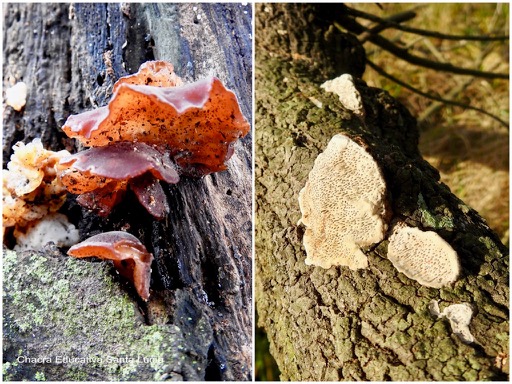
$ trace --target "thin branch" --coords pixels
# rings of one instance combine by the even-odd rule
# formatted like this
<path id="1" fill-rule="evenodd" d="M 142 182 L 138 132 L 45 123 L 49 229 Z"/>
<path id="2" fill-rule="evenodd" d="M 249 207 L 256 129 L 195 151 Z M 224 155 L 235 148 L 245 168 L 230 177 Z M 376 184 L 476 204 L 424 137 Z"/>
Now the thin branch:
<path id="1" fill-rule="evenodd" d="M 493 36 L 477 35 L 452 35 L 416 28 L 410 27 L 403 25 L 398 22 L 386 19 L 383 19 L 373 15 L 348 7 L 347 8 L 348 13 L 356 17 L 360 17 L 365 19 L 379 23 L 383 27 L 382 29 L 392 28 L 418 35 L 432 37 L 447 40 L 460 40 L 483 41 L 505 41 L 510 39 L 508 35 Z"/>
<path id="2" fill-rule="evenodd" d="M 367 59 L 366 63 L 379 74 L 404 87 L 415 93 L 427 98 L 447 104 L 456 106 L 477 111 L 486 115 L 497 121 L 501 124 L 508 129 L 509 128 L 509 124 L 495 115 L 488 112 L 483 109 L 459 102 L 442 98 L 422 91 L 400 80 L 384 71 L 384 70 L 369 60 Z"/>
<path id="3" fill-rule="evenodd" d="M 411 54 L 405 49 L 401 48 L 379 35 L 370 35 L 368 38 L 369 41 L 385 50 L 403 60 L 416 65 L 436 70 L 463 75 L 467 75 L 484 78 L 493 79 L 509 79 L 509 75 L 502 73 L 495 73 L 457 67 L 448 63 L 441 63 L 419 57 Z M 367 31 L 367 29 L 353 20 L 354 26 L 357 25 L 359 30 Z M 343 32 L 343 27 L 335 21 L 336 28 Z"/>
<path id="4" fill-rule="evenodd" d="M 386 22 L 401 23 L 412 19 L 416 17 L 416 13 L 412 11 L 408 11 L 404 12 L 398 13 L 389 17 L 385 19 Z M 361 43 L 364 43 L 369 37 L 369 35 L 377 34 L 386 29 L 390 27 L 382 23 L 381 23 L 377 25 L 362 33 L 358 38 Z"/>

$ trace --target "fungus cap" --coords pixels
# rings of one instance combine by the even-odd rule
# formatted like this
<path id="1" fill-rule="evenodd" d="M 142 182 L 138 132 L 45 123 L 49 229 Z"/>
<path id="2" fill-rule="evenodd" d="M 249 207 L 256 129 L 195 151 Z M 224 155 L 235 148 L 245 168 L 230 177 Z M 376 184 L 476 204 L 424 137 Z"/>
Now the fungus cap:
<path id="1" fill-rule="evenodd" d="M 436 233 L 431 231 L 422 231 L 416 228 L 397 226 L 389 239 L 388 252 L 388 258 L 393 264 L 398 271 L 403 273 L 408 277 L 416 281 L 425 286 L 436 288 L 440 288 L 456 281 L 459 274 L 459 263 L 457 254 L 449 244 Z"/>
<path id="2" fill-rule="evenodd" d="M 368 264 L 367 257 L 359 248 L 382 241 L 387 229 L 386 218 L 386 185 L 378 165 L 369 153 L 362 147 L 345 135 L 337 134 L 331 140 L 324 151 L 316 159 L 305 186 L 299 193 L 299 204 L 302 215 L 300 221 L 306 228 L 303 240 L 307 255 L 306 264 L 328 268 L 334 265 L 347 266 L 352 269 L 366 268 Z"/>
<path id="3" fill-rule="evenodd" d="M 114 206 L 120 201 L 128 185 L 129 185 L 148 212 L 158 219 L 162 219 L 170 211 L 165 194 L 157 180 L 162 180 L 174 184 L 179 181 L 177 169 L 168 152 L 143 143 L 118 142 L 102 147 L 95 147 L 61 159 L 60 164 L 60 175 L 62 182 L 71 193 L 82 194 L 76 199 L 81 205 L 93 210 L 99 214 L 105 216 L 109 214 Z"/>
<path id="4" fill-rule="evenodd" d="M 429 309 L 431 314 L 439 318 L 447 317 L 454 334 L 458 336 L 461 341 L 467 344 L 474 342 L 474 338 L 469 328 L 470 323 L 473 313 L 473 309 L 470 304 L 466 303 L 453 304 L 448 306 L 441 312 L 439 308 L 439 304 L 436 300 L 432 300 L 429 305 Z"/>
<path id="5" fill-rule="evenodd" d="M 151 64 L 145 63 L 139 73 L 121 79 L 115 84 L 112 98 L 108 105 L 94 110 L 70 116 L 62 128 L 68 136 L 78 138 L 85 146 L 103 146 L 113 142 L 126 141 L 169 146 L 176 161 L 186 173 L 202 175 L 226 169 L 225 163 L 232 154 L 232 146 L 235 141 L 249 132 L 250 125 L 242 114 L 235 94 L 225 88 L 219 79 L 211 77 L 186 85 L 176 86 L 179 82 L 162 80 L 161 75 L 170 72 L 162 69 L 163 64 Z M 152 71 L 156 72 L 149 82 L 148 76 Z"/>
<path id="6" fill-rule="evenodd" d="M 74 193 L 88 192 L 96 188 L 96 183 L 88 183 L 89 176 L 96 176 L 97 185 L 104 185 L 111 180 L 128 180 L 149 172 L 156 178 L 171 183 L 178 183 L 179 177 L 175 164 L 170 160 L 169 156 L 146 144 L 142 143 L 119 142 L 107 146 L 88 149 L 66 157 L 60 160 L 60 165 L 65 169 L 61 174 L 62 182 Z"/>
<path id="7" fill-rule="evenodd" d="M 357 115 L 360 116 L 364 115 L 364 108 L 361 96 L 354 83 L 352 75 L 348 74 L 342 74 L 342 75 L 334 79 L 325 82 L 320 86 L 328 92 L 334 93 L 339 96 L 339 100 L 345 108 L 353 112 Z"/>
<path id="8" fill-rule="evenodd" d="M 112 231 L 93 236 L 82 242 L 71 247 L 68 251 L 68 255 L 78 258 L 89 257 L 98 257 L 104 259 L 113 260 L 114 265 L 120 274 L 132 281 L 140 297 L 146 301 L 149 299 L 149 290 L 151 274 L 151 264 L 153 260 L 153 255 L 147 251 L 143 244 L 134 236 L 126 232 L 118 231 Z"/>

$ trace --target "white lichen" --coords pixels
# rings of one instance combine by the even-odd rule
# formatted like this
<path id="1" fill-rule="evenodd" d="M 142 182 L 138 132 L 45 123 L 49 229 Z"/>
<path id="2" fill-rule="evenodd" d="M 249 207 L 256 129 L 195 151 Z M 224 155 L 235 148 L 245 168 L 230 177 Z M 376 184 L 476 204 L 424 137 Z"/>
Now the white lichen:
<path id="1" fill-rule="evenodd" d="M 457 254 L 449 244 L 433 231 L 422 231 L 417 228 L 397 226 L 389 239 L 388 252 L 388 258 L 393 264 L 398 271 L 404 273 L 407 277 L 416 281 L 425 286 L 436 288 L 440 288 L 456 281 L 460 270 Z"/>
<path id="2" fill-rule="evenodd" d="M 474 338 L 469 329 L 469 325 L 473 314 L 473 308 L 467 303 L 453 304 L 447 307 L 441 312 L 439 308 L 439 304 L 436 300 L 432 300 L 429 305 L 430 314 L 439 318 L 447 317 L 454 335 L 458 336 L 461 341 L 467 344 L 474 342 Z"/>
<path id="3" fill-rule="evenodd" d="M 328 268 L 334 265 L 346 266 L 354 270 L 368 267 L 367 257 L 360 248 L 382 241 L 387 230 L 385 197 L 386 193 L 386 185 L 378 165 L 367 151 L 345 135 L 337 134 L 332 138 L 327 147 L 316 159 L 305 186 L 299 193 L 299 203 L 302 216 L 299 222 L 305 225 L 306 229 L 303 240 L 307 255 L 306 264 Z"/>
<path id="4" fill-rule="evenodd" d="M 349 74 L 344 74 L 334 79 L 328 80 L 320 86 L 328 92 L 334 93 L 339 96 L 339 99 L 345 108 L 353 112 L 359 116 L 364 116 L 364 108 L 361 96 L 354 83 L 353 77 Z"/>

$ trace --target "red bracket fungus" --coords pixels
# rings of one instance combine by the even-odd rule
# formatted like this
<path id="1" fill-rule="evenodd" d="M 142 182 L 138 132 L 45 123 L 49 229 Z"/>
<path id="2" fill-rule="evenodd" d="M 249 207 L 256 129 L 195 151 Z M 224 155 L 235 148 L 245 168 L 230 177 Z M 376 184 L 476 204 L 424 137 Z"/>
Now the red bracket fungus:
<path id="1" fill-rule="evenodd" d="M 83 194 L 78 198 L 79 203 L 104 215 L 108 215 L 113 207 L 120 199 L 129 185 L 149 212 L 158 219 L 163 218 L 168 211 L 165 195 L 157 179 L 176 184 L 179 179 L 178 174 L 200 176 L 226 169 L 226 162 L 232 155 L 234 142 L 249 133 L 250 125 L 242 114 L 235 95 L 224 87 L 218 78 L 211 77 L 183 86 L 181 80 L 174 72 L 172 64 L 162 61 L 151 61 L 143 64 L 137 73 L 120 79 L 114 86 L 114 92 L 111 100 L 107 106 L 69 117 L 63 128 L 68 136 L 76 138 L 87 146 L 97 147 L 77 154 L 60 163 L 63 168 L 62 180 L 70 192 Z"/>
<path id="2" fill-rule="evenodd" d="M 113 207 L 125 193 L 128 184 L 135 193 L 142 205 L 155 217 L 159 219 L 163 218 L 169 211 L 165 195 L 158 181 L 163 180 L 169 183 L 177 183 L 179 179 L 176 166 L 169 157 L 169 153 L 163 152 L 149 145 L 142 143 L 118 142 L 107 146 L 92 148 L 67 157 L 61 160 L 60 165 L 65 168 L 61 173 L 62 182 L 70 192 L 81 195 L 77 198 L 79 203 L 91 209 L 95 209 L 100 215 L 108 215 Z"/>
<path id="3" fill-rule="evenodd" d="M 121 79 L 115 84 L 113 97 L 107 106 L 69 117 L 63 128 L 68 136 L 78 138 L 85 146 L 104 146 L 112 142 L 125 141 L 162 145 L 170 149 L 185 173 L 206 174 L 226 169 L 224 162 L 230 158 L 232 143 L 249 132 L 250 126 L 241 112 L 235 94 L 224 87 L 219 79 L 211 77 L 186 85 L 178 86 L 182 82 L 168 78 L 177 78 L 170 63 L 158 61 L 143 64 L 138 73 Z"/>
<path id="4" fill-rule="evenodd" d="M 104 259 L 112 260 L 116 268 L 121 275 L 133 282 L 137 292 L 142 299 L 146 301 L 149 299 L 149 292 L 151 273 L 151 264 L 153 260 L 153 255 L 147 251 L 143 244 L 134 236 L 128 233 L 120 231 L 112 231 L 93 236 L 82 242 L 71 247 L 68 252 L 68 255 L 78 258 L 91 257 L 98 257 Z"/>

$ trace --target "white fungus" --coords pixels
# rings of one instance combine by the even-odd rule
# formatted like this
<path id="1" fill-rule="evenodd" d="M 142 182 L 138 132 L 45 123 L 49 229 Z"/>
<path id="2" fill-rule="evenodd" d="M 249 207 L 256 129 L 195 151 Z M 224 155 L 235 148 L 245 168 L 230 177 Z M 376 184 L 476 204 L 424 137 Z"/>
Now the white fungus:
<path id="1" fill-rule="evenodd" d="M 339 96 L 339 99 L 343 106 L 357 115 L 362 117 L 364 114 L 364 108 L 361 96 L 354 83 L 353 77 L 349 74 L 344 74 L 334 79 L 328 80 L 320 86 L 328 92 L 334 93 Z"/>
<path id="2" fill-rule="evenodd" d="M 24 233 L 20 231 L 16 230 L 14 234 L 16 238 L 17 244 L 13 249 L 17 251 L 32 250 L 41 250 L 49 241 L 60 247 L 68 247 L 76 244 L 79 240 L 79 233 L 75 226 L 69 222 L 65 215 L 58 213 L 54 213 L 46 216 L 29 227 Z"/>
<path id="3" fill-rule="evenodd" d="M 24 107 L 26 103 L 27 93 L 27 85 L 23 82 L 18 82 L 12 87 L 5 90 L 6 100 L 6 104 L 10 106 L 17 111 L 20 111 Z"/>
<path id="4" fill-rule="evenodd" d="M 354 141 L 342 134 L 337 134 L 332 138 L 327 147 L 316 159 L 305 186 L 299 193 L 299 204 L 302 215 L 300 221 L 306 228 L 303 240 L 307 255 L 306 264 L 328 268 L 334 265 L 346 266 L 354 270 L 368 267 L 367 257 L 359 248 L 382 241 L 388 226 L 383 219 L 386 215 L 385 200 L 386 186 L 378 165 L 369 153 Z"/>
<path id="5" fill-rule="evenodd" d="M 447 317 L 454 334 L 458 336 L 461 341 L 467 344 L 474 342 L 474 338 L 469 329 L 469 325 L 473 314 L 473 309 L 468 303 L 454 304 L 447 307 L 441 312 L 440 311 L 438 302 L 436 300 L 432 300 L 429 305 L 429 309 L 431 314 L 439 318 Z"/>
<path id="6" fill-rule="evenodd" d="M 436 288 L 440 288 L 455 281 L 459 274 L 459 264 L 457 254 L 449 244 L 433 231 L 422 231 L 416 228 L 397 226 L 389 239 L 388 252 L 388 258 L 393 264 L 398 271 L 403 273 L 408 277 L 416 281 L 425 286 Z"/>

